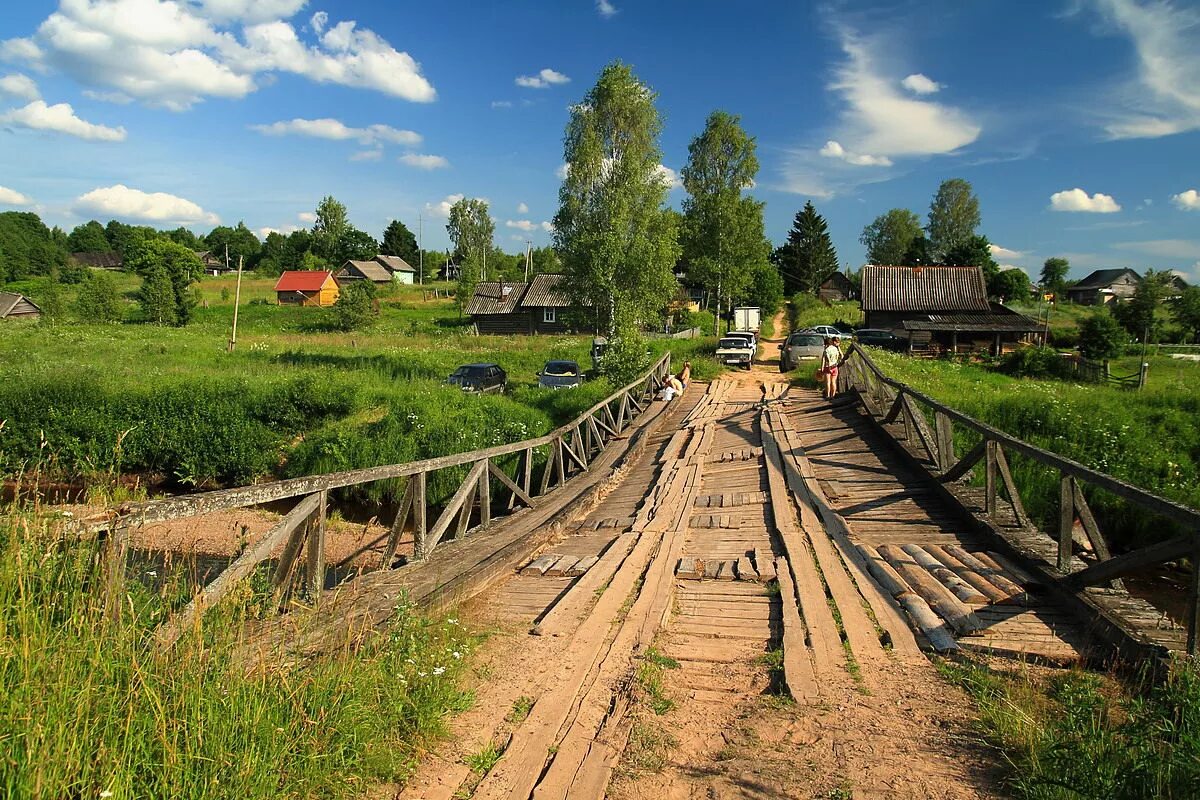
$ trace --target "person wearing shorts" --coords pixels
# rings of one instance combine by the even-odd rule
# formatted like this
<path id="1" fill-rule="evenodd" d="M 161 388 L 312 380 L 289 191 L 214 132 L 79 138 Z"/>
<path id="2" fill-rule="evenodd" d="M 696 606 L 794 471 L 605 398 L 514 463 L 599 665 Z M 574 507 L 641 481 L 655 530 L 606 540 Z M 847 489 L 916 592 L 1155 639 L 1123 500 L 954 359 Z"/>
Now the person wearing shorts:
<path id="1" fill-rule="evenodd" d="M 833 337 L 827 337 L 823 340 L 825 345 L 822 355 L 822 366 L 821 370 L 824 381 L 822 389 L 823 397 L 828 400 L 833 400 L 837 392 L 837 385 L 838 365 L 841 359 L 841 351 Z"/>

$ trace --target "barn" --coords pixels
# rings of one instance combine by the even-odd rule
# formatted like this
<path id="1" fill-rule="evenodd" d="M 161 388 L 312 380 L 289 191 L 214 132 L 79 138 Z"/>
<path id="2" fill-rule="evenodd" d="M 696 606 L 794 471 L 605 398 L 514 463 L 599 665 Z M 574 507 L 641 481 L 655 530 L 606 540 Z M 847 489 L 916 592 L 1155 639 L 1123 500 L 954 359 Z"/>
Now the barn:
<path id="1" fill-rule="evenodd" d="M 1043 325 L 998 303 L 989 302 L 983 273 L 980 267 L 935 266 L 909 267 L 866 265 L 862 273 L 862 309 L 866 318 L 865 327 L 887 329 L 908 340 L 909 349 L 936 352 L 969 352 L 985 350 L 997 355 L 1018 342 L 1040 340 L 1044 331 Z"/>
<path id="2" fill-rule="evenodd" d="M 0 319 L 35 319 L 40 317 L 42 313 L 41 309 L 33 302 L 21 294 L 5 292 L 0 292 Z"/>
<path id="3" fill-rule="evenodd" d="M 332 273 L 328 271 L 285 271 L 278 280 L 275 286 L 278 305 L 331 306 L 337 301 L 340 291 Z"/>
<path id="4" fill-rule="evenodd" d="M 388 270 L 391 274 L 393 281 L 403 284 L 413 284 L 415 281 L 416 269 L 409 264 L 401 257 L 392 255 L 377 255 L 374 260 Z"/>
<path id="5" fill-rule="evenodd" d="M 829 302 L 850 300 L 854 298 L 854 292 L 853 287 L 849 279 L 843 272 L 835 271 L 819 285 L 817 295 L 821 300 Z"/>

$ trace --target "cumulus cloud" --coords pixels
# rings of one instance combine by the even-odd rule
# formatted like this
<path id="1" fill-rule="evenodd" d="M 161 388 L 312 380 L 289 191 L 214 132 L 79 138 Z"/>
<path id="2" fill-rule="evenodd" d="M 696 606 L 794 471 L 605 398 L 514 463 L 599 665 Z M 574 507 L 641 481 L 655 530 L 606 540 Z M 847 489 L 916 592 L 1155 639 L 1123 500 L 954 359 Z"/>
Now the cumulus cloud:
<path id="1" fill-rule="evenodd" d="M 0 94 L 5 94 L 29 100 L 35 100 L 41 97 L 36 83 L 26 75 L 19 73 L 14 73 L 0 77 Z"/>
<path id="2" fill-rule="evenodd" d="M 656 167 L 657 174 L 665 184 L 669 191 L 682 187 L 682 181 L 676 171 L 661 164 Z"/>
<path id="3" fill-rule="evenodd" d="M 596 8 L 601 17 L 606 18 L 610 18 L 618 13 L 618 9 L 608 0 L 596 0 Z"/>
<path id="4" fill-rule="evenodd" d="M 528 88 L 543 89 L 548 88 L 553 85 L 561 85 L 569 82 L 570 78 L 566 75 L 549 68 L 541 69 L 537 75 L 529 76 L 519 76 L 514 80 L 517 86 Z"/>
<path id="5" fill-rule="evenodd" d="M 316 218 L 316 214 L 313 212 L 298 212 L 297 217 L 301 222 L 310 223 L 315 222 Z"/>
<path id="6" fill-rule="evenodd" d="M 73 210 L 83 215 L 94 215 L 158 223 L 201 223 L 217 225 L 220 221 L 216 214 L 204 210 L 196 203 L 171 194 L 159 192 L 149 193 L 120 184 L 107 187 L 97 188 L 80 196 L 73 205 Z"/>
<path id="7" fill-rule="evenodd" d="M 114 128 L 98 124 L 90 123 L 76 116 L 71 105 L 63 103 L 48 106 L 43 100 L 36 100 L 21 108 L 14 109 L 0 115 L 0 124 L 7 124 L 28 129 L 53 131 L 92 141 L 123 141 L 126 137 L 126 130 L 122 127 Z"/>
<path id="8" fill-rule="evenodd" d="M 1104 105 L 1105 109 L 1116 108 L 1118 112 L 1108 119 L 1104 127 L 1112 138 L 1152 138 L 1200 129 L 1200 17 L 1194 8 L 1182 3 L 1159 2 L 1143 3 L 1132 0 L 1094 0 L 1093 4 L 1110 24 L 1127 35 L 1133 44 L 1137 59 L 1137 74 L 1135 79 L 1117 89 Z"/>
<path id="9" fill-rule="evenodd" d="M 566 180 L 570 173 L 570 165 L 566 163 L 562 163 L 555 169 L 555 176 L 561 180 Z"/>
<path id="10" fill-rule="evenodd" d="M 513 228 L 528 232 L 537 229 L 538 225 L 534 222 L 529 220 L 505 220 L 505 227 Z"/>
<path id="11" fill-rule="evenodd" d="M 838 141 L 829 140 L 820 150 L 819 154 L 827 158 L 839 159 L 856 166 L 892 166 L 892 161 L 884 156 L 877 156 L 866 154 L 858 154 L 847 152 Z"/>
<path id="12" fill-rule="evenodd" d="M 409 153 L 400 156 L 398 160 L 402 163 L 419 169 L 430 170 L 449 167 L 450 163 L 445 157 L 437 155 Z"/>
<path id="13" fill-rule="evenodd" d="M 942 88 L 941 84 L 934 81 L 923 74 L 916 73 L 909 75 L 902 80 L 902 86 L 912 92 L 919 95 L 924 95 L 936 93 Z"/>
<path id="14" fill-rule="evenodd" d="M 28 206 L 33 205 L 33 201 L 27 196 L 8 187 L 0 186 L 0 205 L 17 206 Z"/>
<path id="15" fill-rule="evenodd" d="M 1200 211 L 1200 194 L 1194 188 L 1171 196 L 1171 201 L 1177 207 L 1184 210 Z"/>
<path id="16" fill-rule="evenodd" d="M 1054 211 L 1100 213 L 1113 213 L 1121 211 L 1121 207 L 1112 196 L 1099 193 L 1091 195 L 1079 188 L 1054 193 L 1051 197 L 1050 209 Z"/>
<path id="17" fill-rule="evenodd" d="M 448 218 L 452 206 L 465 197 L 462 193 L 448 195 L 440 201 L 436 203 L 426 203 L 424 208 L 434 216 Z"/>
<path id="18" fill-rule="evenodd" d="M 371 31 L 346 20 L 319 34 L 316 41 L 301 41 L 293 25 L 285 21 L 306 4 L 301 0 L 64 0 L 30 38 L 10 39 L 0 44 L 0 55 L 43 70 L 59 69 L 87 86 L 106 91 L 112 90 L 149 104 L 182 110 L 209 97 L 242 98 L 270 80 L 264 73 L 292 72 L 315 81 L 369 89 L 416 102 L 431 102 L 437 95 L 414 59 Z"/>
<path id="19" fill-rule="evenodd" d="M 310 19 L 310 26 L 315 33 L 320 34 L 324 31 L 328 24 L 328 13 L 324 11 L 317 11 Z"/>
<path id="20" fill-rule="evenodd" d="M 517 213 L 522 214 L 528 213 L 528 208 L 527 204 L 523 202 L 519 202 L 517 206 Z"/>
<path id="21" fill-rule="evenodd" d="M 993 243 L 989 243 L 989 249 L 992 256 L 997 259 L 1013 260 L 1022 258 L 1027 254 L 1023 251 L 1017 251 L 1006 248 Z"/>
<path id="22" fill-rule="evenodd" d="M 387 125 L 375 124 L 360 128 L 351 127 L 334 118 L 305 119 L 298 118 L 290 120 L 249 126 L 254 130 L 269 136 L 298 135 L 333 140 L 355 140 L 365 145 L 390 143 L 412 146 L 422 143 L 422 137 L 413 131 L 397 129 Z"/>

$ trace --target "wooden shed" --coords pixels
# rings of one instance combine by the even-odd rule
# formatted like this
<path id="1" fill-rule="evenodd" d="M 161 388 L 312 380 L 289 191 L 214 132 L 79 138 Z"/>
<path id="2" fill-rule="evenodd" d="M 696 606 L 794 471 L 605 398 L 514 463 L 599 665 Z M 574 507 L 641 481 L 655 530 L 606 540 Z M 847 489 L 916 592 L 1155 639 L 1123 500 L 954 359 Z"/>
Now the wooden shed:
<path id="1" fill-rule="evenodd" d="M 571 310 L 571 303 L 562 286 L 564 278 L 561 274 L 545 273 L 534 277 L 531 282 L 486 282 L 478 284 L 466 310 L 480 334 L 513 334 L 517 333 L 538 334 L 565 333 L 571 329 L 566 318 Z"/>
<path id="2" fill-rule="evenodd" d="M 26 297 L 20 294 L 5 292 L 0 292 L 0 319 L 35 319 L 41 317 L 42 311 L 38 306 Z"/>
<path id="3" fill-rule="evenodd" d="M 336 302 L 340 294 L 338 285 L 331 271 L 285 271 L 280 277 L 275 286 L 278 304 L 285 304 L 307 306 L 331 306 Z"/>
<path id="4" fill-rule="evenodd" d="M 828 302 L 850 300 L 854 298 L 854 289 L 849 279 L 843 272 L 835 271 L 818 286 L 817 296 L 822 300 Z"/>
<path id="5" fill-rule="evenodd" d="M 866 265 L 862 274 L 862 309 L 866 318 L 865 327 L 888 329 L 909 340 L 909 350 L 959 351 L 988 350 L 995 354 L 1002 352 L 1005 345 L 1040 338 L 1045 326 L 997 303 L 989 303 L 982 269 L 978 267 L 932 266 L 905 267 Z"/>
<path id="6" fill-rule="evenodd" d="M 416 269 L 399 256 L 381 254 L 376 256 L 374 260 L 388 270 L 394 282 L 405 284 L 411 284 L 415 283 Z"/>

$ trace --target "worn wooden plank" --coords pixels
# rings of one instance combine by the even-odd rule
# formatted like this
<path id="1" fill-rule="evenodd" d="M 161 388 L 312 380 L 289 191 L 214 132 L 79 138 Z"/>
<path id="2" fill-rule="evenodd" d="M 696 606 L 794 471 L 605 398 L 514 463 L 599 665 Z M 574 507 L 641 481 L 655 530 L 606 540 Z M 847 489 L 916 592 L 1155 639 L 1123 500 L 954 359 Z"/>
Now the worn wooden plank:
<path id="1" fill-rule="evenodd" d="M 1073 476 L 1066 474 L 1062 474 L 1060 480 L 1060 515 L 1058 535 L 1057 566 L 1059 571 L 1065 573 L 1069 571 L 1072 552 L 1072 537 L 1075 516 L 1074 501 L 1075 480 Z"/>
<path id="2" fill-rule="evenodd" d="M 1098 559 L 1102 561 L 1110 559 L 1112 555 L 1102 534 L 1091 510 L 1080 488 L 1077 483 L 1072 483 L 1072 489 L 1075 508 L 1087 536 Z M 1112 587 L 1120 589 L 1125 589 L 1124 582 L 1117 578 L 1112 581 Z"/>
<path id="3" fill-rule="evenodd" d="M 567 575 L 569 571 L 579 560 L 577 556 L 565 555 L 557 559 L 544 573 L 548 577 L 562 577 Z"/>
<path id="4" fill-rule="evenodd" d="M 563 574 L 568 577 L 578 577 L 583 575 L 595 565 L 599 562 L 599 557 L 594 555 L 586 556 L 581 558 Z"/>
<path id="5" fill-rule="evenodd" d="M 555 553 L 540 556 L 528 564 L 520 570 L 520 574 L 524 576 L 542 576 L 563 557 Z"/>
<path id="6" fill-rule="evenodd" d="M 985 454 L 986 448 L 986 443 L 982 441 L 978 443 L 951 467 L 940 476 L 939 480 L 944 483 L 954 482 L 964 477 Z"/>
<path id="7" fill-rule="evenodd" d="M 998 444 L 995 449 L 995 464 L 1002 482 L 1004 486 L 1018 524 L 1031 527 L 1032 523 L 1025 509 L 1005 455 L 1003 449 Z"/>
<path id="8" fill-rule="evenodd" d="M 742 556 L 736 560 L 736 570 L 738 579 L 745 581 L 753 581 L 757 582 L 759 579 L 759 574 L 754 568 L 749 558 Z"/>
<path id="9" fill-rule="evenodd" d="M 415 487 L 415 476 L 407 481 L 396 516 L 390 529 L 387 543 L 379 565 L 383 568 L 389 568 L 394 557 L 405 526 L 412 510 Z"/>

